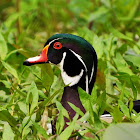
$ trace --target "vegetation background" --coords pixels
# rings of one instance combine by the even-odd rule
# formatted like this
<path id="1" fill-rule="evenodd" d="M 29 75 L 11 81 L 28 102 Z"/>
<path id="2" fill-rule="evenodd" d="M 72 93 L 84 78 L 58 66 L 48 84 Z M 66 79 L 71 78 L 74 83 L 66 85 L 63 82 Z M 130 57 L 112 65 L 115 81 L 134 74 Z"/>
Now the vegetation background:
<path id="1" fill-rule="evenodd" d="M 94 139 L 112 140 L 133 140 L 139 140 L 140 120 L 140 114 L 135 112 L 133 109 L 133 100 L 140 99 L 140 0 L 0 0 L 0 139 L 7 140 L 17 140 L 21 139 L 25 140 L 34 139 L 45 139 L 49 140 L 59 138 L 63 140 L 66 140 L 74 135 L 79 135 L 86 140 L 91 140 L 82 134 L 89 132 L 94 136 Z M 78 35 L 84 38 L 90 42 L 96 50 L 98 57 L 98 70 L 96 83 L 91 96 L 79 89 L 80 98 L 87 112 L 86 114 L 81 113 L 75 106 L 71 104 L 72 107 L 77 113 L 73 121 L 71 122 L 69 127 L 63 131 L 64 120 L 62 116 L 69 117 L 67 113 L 59 102 L 62 95 L 64 86 L 60 75 L 60 71 L 57 67 L 46 64 L 33 66 L 29 67 L 23 66 L 23 62 L 26 58 L 38 55 L 41 51 L 46 40 L 55 33 L 69 33 Z M 59 110 L 59 114 L 57 124 L 57 135 L 47 134 L 46 133 L 47 128 L 46 123 L 50 123 L 56 115 L 56 107 Z M 110 123 L 100 120 L 100 116 L 105 110 L 107 110 L 113 117 L 113 121 Z M 83 120 L 87 120 L 88 124 L 82 124 Z M 71 132 L 76 129 L 81 131 L 73 133 Z M 83 117 L 77 121 L 78 115 Z"/>

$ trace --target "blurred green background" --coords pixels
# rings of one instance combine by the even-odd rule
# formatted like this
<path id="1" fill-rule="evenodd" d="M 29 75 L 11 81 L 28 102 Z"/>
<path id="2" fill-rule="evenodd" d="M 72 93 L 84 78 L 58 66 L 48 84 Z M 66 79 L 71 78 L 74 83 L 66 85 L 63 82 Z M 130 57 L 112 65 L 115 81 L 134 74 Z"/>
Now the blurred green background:
<path id="1" fill-rule="evenodd" d="M 124 121 L 124 115 L 128 122 L 140 122 L 140 115 L 133 110 L 133 100 L 140 99 L 140 16 L 140 0 L 0 0 L 0 138 L 6 139 L 41 139 L 40 134 L 47 139 L 53 135 L 48 136 L 42 134 L 44 131 L 35 123 L 42 124 L 41 115 L 47 110 L 47 122 L 51 122 L 56 114 L 56 106 L 60 109 L 55 103 L 60 101 L 64 86 L 60 75 L 60 71 L 57 67 L 46 64 L 29 67 L 23 66 L 23 62 L 26 58 L 34 56 L 39 54 L 48 38 L 54 34 L 59 33 L 71 33 L 82 37 L 91 43 L 97 52 L 98 60 L 98 70 L 96 83 L 91 98 L 94 98 L 93 104 L 97 106 L 93 109 L 94 115 L 89 116 L 89 122 L 90 126 L 96 126 L 96 122 L 91 121 L 94 117 L 99 119 L 101 114 L 106 110 L 112 114 L 113 118 L 113 123 L 119 123 Z M 86 128 L 86 131 L 92 132 L 96 139 L 102 137 L 104 132 L 96 137 L 96 132 L 104 128 L 107 128 L 110 124 L 100 121 L 101 127 L 92 131 Z M 61 136 L 61 132 L 60 125 L 58 125 L 57 134 Z M 63 124 L 59 119 L 58 124 Z M 135 114 L 135 117 L 131 114 Z M 46 130 L 47 128 L 42 127 Z"/>

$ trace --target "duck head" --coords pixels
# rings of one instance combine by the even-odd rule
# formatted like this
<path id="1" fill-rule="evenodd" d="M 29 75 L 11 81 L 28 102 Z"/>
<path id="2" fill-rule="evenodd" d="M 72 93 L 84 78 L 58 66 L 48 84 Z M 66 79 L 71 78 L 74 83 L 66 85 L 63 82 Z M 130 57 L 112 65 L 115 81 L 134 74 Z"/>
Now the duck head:
<path id="1" fill-rule="evenodd" d="M 29 66 L 36 64 L 47 63 L 52 63 L 56 65 L 60 68 L 62 77 L 65 85 L 69 85 L 71 87 L 75 87 L 79 86 L 85 90 L 86 92 L 90 94 L 92 90 L 95 81 L 97 68 L 97 56 L 95 51 L 93 47 L 87 41 L 80 37 L 74 35 L 68 34 L 56 34 L 49 38 L 45 44 L 41 54 L 35 57 L 30 58 L 26 60 L 25 60 L 23 64 Z"/>

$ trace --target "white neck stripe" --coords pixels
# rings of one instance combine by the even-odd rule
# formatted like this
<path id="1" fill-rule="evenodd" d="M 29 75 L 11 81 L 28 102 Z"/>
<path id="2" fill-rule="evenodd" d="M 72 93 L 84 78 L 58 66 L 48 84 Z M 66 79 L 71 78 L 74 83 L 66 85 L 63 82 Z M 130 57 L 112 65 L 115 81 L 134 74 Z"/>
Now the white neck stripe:
<path id="1" fill-rule="evenodd" d="M 91 74 L 89 82 L 90 83 L 92 79 L 94 71 L 94 62 L 93 60 L 93 65 Z"/>
<path id="2" fill-rule="evenodd" d="M 81 61 L 85 68 L 85 69 L 87 73 L 87 68 L 83 60 L 82 61 L 82 57 L 74 52 L 73 50 L 69 49 L 77 58 Z"/>
<path id="3" fill-rule="evenodd" d="M 86 92 L 89 93 L 89 89 L 88 84 L 89 86 L 88 79 L 87 68 L 83 60 L 82 61 L 82 57 L 74 52 L 73 50 L 69 49 L 81 62 L 85 68 L 86 72 L 86 78 L 85 76 L 86 80 Z"/>

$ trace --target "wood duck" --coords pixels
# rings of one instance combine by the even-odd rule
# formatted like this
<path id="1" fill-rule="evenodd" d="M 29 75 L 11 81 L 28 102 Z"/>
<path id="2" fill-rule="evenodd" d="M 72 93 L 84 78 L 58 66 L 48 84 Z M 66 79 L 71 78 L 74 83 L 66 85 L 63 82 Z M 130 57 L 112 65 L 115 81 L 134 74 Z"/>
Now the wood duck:
<path id="1" fill-rule="evenodd" d="M 64 89 L 63 95 L 61 101 L 62 104 L 65 109 L 69 112 L 71 120 L 75 115 L 75 111 L 69 106 L 68 102 L 70 102 L 79 108 L 80 108 L 83 113 L 85 113 L 86 112 L 80 101 L 78 92 L 77 88 L 80 87 L 84 90 L 89 94 L 91 94 L 92 88 L 93 88 L 96 77 L 97 67 L 97 56 L 95 51 L 91 44 L 89 43 L 84 39 L 78 36 L 70 34 L 56 34 L 49 38 L 45 44 L 41 54 L 35 57 L 30 58 L 26 60 L 25 60 L 23 64 L 29 66 L 36 64 L 47 63 L 52 63 L 56 65 L 60 68 L 63 81 L 66 86 Z"/>
<path id="2" fill-rule="evenodd" d="M 80 87 L 85 90 L 88 94 L 91 94 L 92 89 L 94 85 L 95 79 L 96 81 L 97 63 L 97 56 L 95 51 L 91 44 L 82 38 L 78 36 L 70 34 L 56 34 L 49 38 L 45 44 L 41 54 L 35 57 L 30 58 L 26 60 L 25 60 L 23 64 L 29 66 L 36 64 L 47 63 L 52 63 L 56 65 L 60 68 L 61 72 L 61 75 L 65 85 L 64 91 L 62 97 L 61 102 L 64 108 L 69 112 L 71 120 L 75 115 L 75 111 L 69 106 L 68 102 L 70 102 L 79 108 L 80 108 L 83 113 L 85 113 L 86 112 L 84 108 L 81 103 L 78 92 L 78 87 Z M 139 101 L 134 101 L 134 109 L 138 112 L 140 112 L 140 101 L 138 100 Z M 65 117 L 65 121 L 67 122 L 68 121 Z"/>

